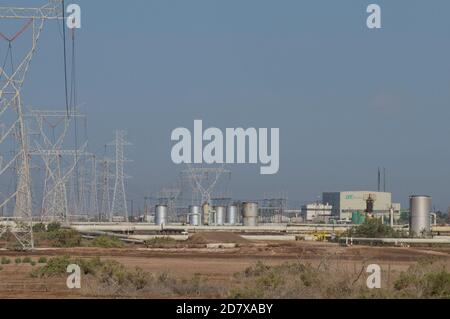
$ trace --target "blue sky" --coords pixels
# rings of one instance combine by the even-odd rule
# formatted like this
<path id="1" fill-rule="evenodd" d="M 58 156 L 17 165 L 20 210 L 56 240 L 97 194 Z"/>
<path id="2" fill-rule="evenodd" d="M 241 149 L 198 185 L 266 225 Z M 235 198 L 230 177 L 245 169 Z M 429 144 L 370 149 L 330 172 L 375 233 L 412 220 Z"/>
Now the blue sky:
<path id="1" fill-rule="evenodd" d="M 396 200 L 406 205 L 409 194 L 432 194 L 436 208 L 445 209 L 449 206 L 450 174 L 450 42 L 450 1 L 400 0 L 393 1 L 333 0 L 161 0 L 97 1 L 73 0 L 82 7 L 82 28 L 77 35 L 77 54 L 78 98 L 89 117 L 88 132 L 91 150 L 102 153 L 104 144 L 112 140 L 114 128 L 128 129 L 128 139 L 134 144 L 127 155 L 135 161 L 128 165 L 130 197 L 138 200 L 175 180 L 181 168 L 171 163 L 171 131 L 178 127 L 192 128 L 194 119 L 203 119 L 205 127 L 278 127 L 281 135 L 280 172 L 273 176 L 259 176 L 259 166 L 231 166 L 233 196 L 240 198 L 261 198 L 263 193 L 287 192 L 290 199 L 302 201 L 315 200 L 322 191 L 375 189 L 377 166 L 385 166 L 388 171 L 387 185 Z M 51 23 L 45 31 L 24 92 L 27 104 L 64 106 L 62 79 L 61 42 L 56 23 Z M 365 24 L 366 6 L 377 2 L 382 8 L 382 30 L 368 30 Z M 15 4 L 40 4 L 44 1 L 13 0 Z"/>

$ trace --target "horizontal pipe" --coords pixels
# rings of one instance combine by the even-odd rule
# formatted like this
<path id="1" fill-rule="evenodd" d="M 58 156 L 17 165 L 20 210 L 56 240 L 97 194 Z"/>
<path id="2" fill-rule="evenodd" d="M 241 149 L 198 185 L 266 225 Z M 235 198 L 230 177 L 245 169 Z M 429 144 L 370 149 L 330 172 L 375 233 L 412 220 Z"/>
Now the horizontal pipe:
<path id="1" fill-rule="evenodd" d="M 450 244 L 450 239 L 434 238 L 430 239 L 414 238 L 355 238 L 345 237 L 338 240 L 341 242 L 358 242 L 377 243 L 400 244 Z"/>

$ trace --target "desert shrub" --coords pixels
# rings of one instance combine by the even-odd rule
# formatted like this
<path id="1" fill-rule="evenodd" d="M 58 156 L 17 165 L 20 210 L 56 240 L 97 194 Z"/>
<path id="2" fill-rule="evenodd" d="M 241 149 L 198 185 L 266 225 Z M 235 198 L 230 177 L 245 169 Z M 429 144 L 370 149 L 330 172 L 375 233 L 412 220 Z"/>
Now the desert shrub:
<path id="1" fill-rule="evenodd" d="M 295 263 L 285 263 L 280 265 L 272 266 L 265 265 L 264 263 L 258 262 L 256 265 L 248 268 L 242 273 L 235 274 L 235 279 L 241 283 L 228 292 L 228 298 L 298 298 L 306 295 L 308 291 L 312 291 L 321 285 L 321 281 L 323 281 L 322 272 L 315 268 L 309 264 Z"/>
<path id="2" fill-rule="evenodd" d="M 16 258 L 15 260 L 15 264 L 21 264 L 22 262 L 21 258 Z"/>
<path id="3" fill-rule="evenodd" d="M 45 266 L 39 268 L 32 271 L 31 276 L 34 277 L 40 278 L 45 277 L 50 277 L 62 275 L 66 273 L 67 267 L 67 266 L 71 264 L 72 262 L 69 256 L 60 256 L 62 257 L 58 257 L 52 258 L 50 259 Z"/>
<path id="4" fill-rule="evenodd" d="M 31 266 L 35 266 L 36 264 L 36 262 L 35 261 L 31 261 L 30 264 Z"/>
<path id="5" fill-rule="evenodd" d="M 47 263 L 47 258 L 45 257 L 41 257 L 38 259 L 38 263 L 43 264 Z"/>
<path id="6" fill-rule="evenodd" d="M 45 238 L 51 241 L 52 242 L 52 246 L 60 248 L 64 248 L 77 247 L 81 245 L 81 236 L 77 231 L 70 229 L 58 229 L 60 230 L 50 231 L 47 233 Z"/>
<path id="7" fill-rule="evenodd" d="M 107 248 L 122 248 L 124 245 L 122 241 L 116 237 L 108 236 L 99 236 L 93 240 L 92 244 L 94 247 Z"/>
<path id="8" fill-rule="evenodd" d="M 57 222 L 53 222 L 49 224 L 48 223 L 47 230 L 48 232 L 52 232 L 59 231 L 61 228 L 61 224 Z"/>
<path id="9" fill-rule="evenodd" d="M 85 275 L 90 275 L 88 274 L 96 275 L 99 269 L 104 266 L 105 262 L 104 262 L 98 257 L 94 257 L 96 258 L 86 259 L 78 259 L 73 262 L 78 265 L 79 265 L 81 269 Z"/>
<path id="10" fill-rule="evenodd" d="M 450 273 L 446 270 L 440 270 L 442 271 L 431 273 L 427 273 L 424 278 L 425 284 L 425 296 L 435 298 L 450 298 Z"/>
<path id="11" fill-rule="evenodd" d="M 33 226 L 33 232 L 37 233 L 41 233 L 46 232 L 46 228 L 45 224 L 41 223 L 39 223 L 34 225 Z"/>
<path id="12" fill-rule="evenodd" d="M 11 260 L 10 259 L 6 257 L 2 257 L 0 261 L 0 264 L 5 265 L 7 265 L 11 263 Z"/>
<path id="13" fill-rule="evenodd" d="M 380 219 L 373 218 L 375 219 L 367 219 L 363 224 L 351 228 L 346 235 L 350 237 L 363 238 L 396 238 L 407 237 L 405 233 L 394 229 L 389 226 L 382 223 Z"/>
<path id="14" fill-rule="evenodd" d="M 162 248 L 168 246 L 172 246 L 177 244 L 177 242 L 175 239 L 168 237 L 158 237 L 148 240 L 144 241 L 144 245 L 148 247 L 158 248 Z"/>
<path id="15" fill-rule="evenodd" d="M 22 259 L 22 263 L 26 264 L 30 264 L 32 261 L 33 260 L 29 257 L 25 257 Z"/>
<path id="16" fill-rule="evenodd" d="M 444 266 L 438 262 L 432 260 L 430 261 L 421 261 L 416 265 L 412 266 L 406 271 L 401 273 L 399 277 L 394 284 L 394 288 L 400 296 L 411 298 L 450 298 L 450 273 Z"/>

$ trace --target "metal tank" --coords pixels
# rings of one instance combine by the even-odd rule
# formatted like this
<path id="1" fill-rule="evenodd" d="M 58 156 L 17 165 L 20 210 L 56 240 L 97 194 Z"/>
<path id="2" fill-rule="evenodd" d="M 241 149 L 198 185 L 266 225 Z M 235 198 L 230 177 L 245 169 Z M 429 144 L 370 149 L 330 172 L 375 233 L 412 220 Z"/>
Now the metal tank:
<path id="1" fill-rule="evenodd" d="M 233 205 L 227 207 L 226 222 L 226 223 L 230 225 L 234 225 L 238 223 L 238 207 Z"/>
<path id="2" fill-rule="evenodd" d="M 430 219 L 430 214 L 432 211 L 432 198 L 429 196 L 410 196 L 410 232 L 415 236 L 424 236 L 431 232 Z"/>
<path id="3" fill-rule="evenodd" d="M 203 225 L 209 225 L 210 223 L 210 205 L 206 202 L 205 202 L 202 207 L 202 208 Z"/>
<path id="4" fill-rule="evenodd" d="M 159 226 L 162 225 L 166 225 L 168 221 L 168 206 L 166 205 L 157 205 L 155 209 L 155 224 Z"/>
<path id="5" fill-rule="evenodd" d="M 219 226 L 221 226 L 225 224 L 226 212 L 226 208 L 222 206 L 216 206 L 215 209 L 215 224 Z"/>
<path id="6" fill-rule="evenodd" d="M 189 210 L 188 221 L 190 225 L 195 226 L 199 226 L 201 222 L 201 208 L 198 206 L 190 206 Z"/>
<path id="7" fill-rule="evenodd" d="M 245 203 L 244 202 L 242 211 L 243 221 L 244 226 L 249 226 L 251 227 L 258 226 L 258 204 L 256 203 L 252 203 L 248 202 L 250 203 Z"/>

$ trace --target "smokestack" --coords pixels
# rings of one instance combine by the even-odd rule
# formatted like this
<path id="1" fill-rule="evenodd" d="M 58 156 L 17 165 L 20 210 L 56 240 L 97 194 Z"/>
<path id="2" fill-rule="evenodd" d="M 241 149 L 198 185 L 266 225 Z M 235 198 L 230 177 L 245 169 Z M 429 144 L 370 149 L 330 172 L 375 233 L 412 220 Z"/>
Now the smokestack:
<path id="1" fill-rule="evenodd" d="M 378 167 L 378 189 L 377 187 L 378 192 L 380 192 L 381 184 L 381 174 L 380 167 Z"/>

